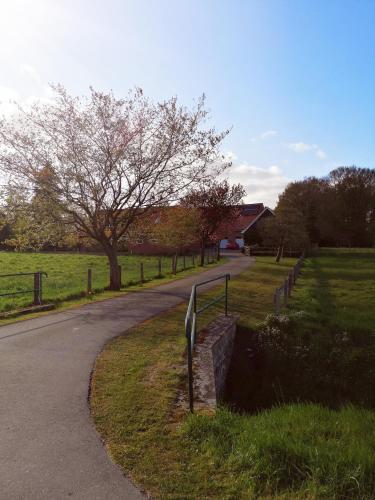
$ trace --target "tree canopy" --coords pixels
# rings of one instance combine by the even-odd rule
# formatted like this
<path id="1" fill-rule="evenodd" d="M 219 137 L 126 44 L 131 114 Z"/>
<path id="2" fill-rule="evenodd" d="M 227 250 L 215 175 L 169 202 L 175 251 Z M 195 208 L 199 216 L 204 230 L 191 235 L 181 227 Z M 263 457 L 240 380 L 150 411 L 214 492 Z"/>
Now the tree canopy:
<path id="1" fill-rule="evenodd" d="M 197 241 L 198 222 L 197 217 L 197 212 L 193 209 L 188 211 L 185 207 L 179 206 L 171 206 L 158 210 L 157 215 L 157 220 L 153 225 L 149 233 L 158 244 L 168 247 L 178 253 L 185 247 Z"/>
<path id="2" fill-rule="evenodd" d="M 11 184 L 26 186 L 31 198 L 36 185 L 41 184 L 50 201 L 58 206 L 65 221 L 74 225 L 80 233 L 98 242 L 109 258 L 111 275 L 110 288 L 117 289 L 121 286 L 117 262 L 118 244 L 139 217 L 145 217 L 154 207 L 165 206 L 179 199 L 202 182 L 222 172 L 228 164 L 218 149 L 228 131 L 218 132 L 204 125 L 208 116 L 203 95 L 192 109 L 180 106 L 175 97 L 159 103 L 153 103 L 145 97 L 141 89 L 135 89 L 124 99 L 118 99 L 111 93 L 98 92 L 92 89 L 88 97 L 72 97 L 61 85 L 53 87 L 54 98 L 51 103 L 37 103 L 27 109 L 19 108 L 18 114 L 9 119 L 0 120 L 0 168 L 9 176 Z"/>
<path id="3" fill-rule="evenodd" d="M 228 180 L 219 181 L 215 180 L 210 180 L 202 184 L 197 188 L 190 191 L 182 200 L 182 206 L 190 209 L 194 209 L 197 217 L 197 238 L 200 243 L 201 251 L 201 266 L 204 262 L 204 250 L 207 243 L 213 243 L 217 242 L 220 236 L 216 233 L 223 222 L 229 222 L 235 218 L 238 214 L 238 206 L 245 194 L 245 190 L 241 184 L 230 185 Z"/>
<path id="4" fill-rule="evenodd" d="M 340 167 L 330 172 L 326 177 L 320 178 L 313 177 L 289 184 L 280 196 L 276 211 L 292 209 L 300 213 L 300 222 L 307 234 L 310 244 L 341 246 L 367 246 L 375 244 L 374 231 L 375 209 L 375 169 L 353 167 Z"/>

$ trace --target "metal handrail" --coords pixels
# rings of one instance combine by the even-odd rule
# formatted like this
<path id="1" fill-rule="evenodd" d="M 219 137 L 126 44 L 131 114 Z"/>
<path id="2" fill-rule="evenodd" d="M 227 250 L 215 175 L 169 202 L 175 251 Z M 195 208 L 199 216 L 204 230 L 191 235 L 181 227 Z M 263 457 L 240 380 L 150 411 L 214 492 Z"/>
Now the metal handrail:
<path id="1" fill-rule="evenodd" d="M 223 300 L 225 301 L 224 311 L 226 317 L 228 313 L 228 282 L 230 279 L 230 274 L 224 274 L 214 278 L 197 283 L 193 285 L 185 319 L 185 334 L 187 341 L 188 365 L 189 405 L 191 413 L 194 409 L 193 382 L 193 366 L 192 359 L 194 347 L 196 342 L 197 324 L 197 316 L 215 304 Z M 225 293 L 208 302 L 197 310 L 197 288 L 209 283 L 225 279 Z"/>

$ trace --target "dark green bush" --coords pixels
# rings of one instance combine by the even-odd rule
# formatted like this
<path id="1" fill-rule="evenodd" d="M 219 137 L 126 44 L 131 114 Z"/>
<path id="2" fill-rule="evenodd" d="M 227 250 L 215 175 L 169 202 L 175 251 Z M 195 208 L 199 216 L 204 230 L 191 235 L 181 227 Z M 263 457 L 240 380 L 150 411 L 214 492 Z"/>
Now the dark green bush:
<path id="1" fill-rule="evenodd" d="M 301 401 L 321 403 L 334 408 L 350 403 L 370 408 L 375 408 L 375 393 L 373 386 L 375 379 L 375 338 L 370 332 L 360 331 L 333 331 L 325 329 L 321 334 L 318 330 L 305 332 L 300 326 L 301 320 L 305 318 L 303 312 L 288 315 L 275 316 L 269 315 L 263 325 L 255 332 L 243 329 L 239 331 L 238 345 L 235 353 L 228 382 L 229 403 L 247 411 L 256 411 L 263 408 L 268 408 L 277 403 L 296 402 Z M 245 385 L 237 382 L 245 378 L 249 382 Z"/>

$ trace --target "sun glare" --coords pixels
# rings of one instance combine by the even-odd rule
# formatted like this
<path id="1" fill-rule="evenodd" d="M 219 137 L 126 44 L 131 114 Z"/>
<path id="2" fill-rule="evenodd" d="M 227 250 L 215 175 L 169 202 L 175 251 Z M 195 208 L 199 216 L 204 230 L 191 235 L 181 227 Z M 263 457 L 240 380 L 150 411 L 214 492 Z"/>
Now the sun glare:
<path id="1" fill-rule="evenodd" d="M 29 43 L 35 38 L 40 37 L 40 31 L 45 29 L 47 24 L 53 13 L 53 2 L 48 2 L 45 0 L 0 0 L 0 44 L 10 50 L 21 45 L 25 42 Z"/>

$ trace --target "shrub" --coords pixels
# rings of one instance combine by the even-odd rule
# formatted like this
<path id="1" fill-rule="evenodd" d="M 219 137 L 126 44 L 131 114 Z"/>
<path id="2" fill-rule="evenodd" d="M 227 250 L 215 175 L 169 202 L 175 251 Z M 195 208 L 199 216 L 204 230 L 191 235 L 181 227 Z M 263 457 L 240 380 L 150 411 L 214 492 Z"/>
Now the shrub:
<path id="1" fill-rule="evenodd" d="M 375 376 L 375 337 L 368 332 L 354 331 L 306 331 L 300 328 L 300 322 L 306 313 L 300 312 L 289 315 L 268 315 L 266 320 L 256 332 L 242 329 L 239 333 L 241 348 L 236 350 L 229 379 L 229 403 L 247 411 L 254 411 L 270 407 L 274 404 L 302 401 L 320 403 L 335 408 L 351 403 L 375 409 L 375 392 L 372 387 Z M 239 379 L 248 379 L 249 384 L 238 383 Z"/>

